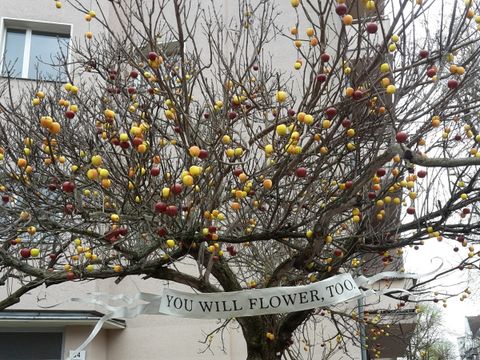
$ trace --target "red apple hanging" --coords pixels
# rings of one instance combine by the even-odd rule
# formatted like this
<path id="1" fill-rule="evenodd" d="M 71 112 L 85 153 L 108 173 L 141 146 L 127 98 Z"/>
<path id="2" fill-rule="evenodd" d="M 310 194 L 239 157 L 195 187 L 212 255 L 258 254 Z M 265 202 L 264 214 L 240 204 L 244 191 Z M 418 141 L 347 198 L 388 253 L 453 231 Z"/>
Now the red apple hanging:
<path id="1" fill-rule="evenodd" d="M 73 182 L 69 181 L 65 181 L 62 185 L 62 190 L 65 192 L 69 193 L 73 192 L 75 188 L 75 184 Z"/>
<path id="2" fill-rule="evenodd" d="M 322 73 L 323 74 L 318 74 L 316 78 L 316 80 L 320 83 L 322 83 L 326 81 L 327 77 L 326 75 Z"/>
<path id="3" fill-rule="evenodd" d="M 342 120 L 341 125 L 345 128 L 350 128 L 352 124 L 351 120 L 347 118 L 346 118 Z"/>
<path id="4" fill-rule="evenodd" d="M 157 233 L 159 236 L 163 236 L 167 235 L 167 230 L 163 227 L 157 229 Z"/>
<path id="5" fill-rule="evenodd" d="M 67 271 L 66 278 L 67 280 L 71 281 L 75 279 L 75 274 L 73 272 L 69 271 L 68 273 Z"/>
<path id="6" fill-rule="evenodd" d="M 377 24 L 373 22 L 370 22 L 366 24 L 366 30 L 369 34 L 373 34 L 377 32 L 378 30 L 378 26 Z"/>
<path id="7" fill-rule="evenodd" d="M 73 119 L 75 116 L 75 112 L 71 111 L 72 110 L 67 110 L 65 113 L 65 117 L 69 119 Z"/>
<path id="8" fill-rule="evenodd" d="M 201 159 L 205 159 L 208 158 L 209 153 L 208 152 L 207 150 L 201 149 L 198 157 Z"/>
<path id="9" fill-rule="evenodd" d="M 174 183 L 176 184 L 171 185 L 170 189 L 173 194 L 177 195 L 181 193 L 182 191 L 182 185 L 177 183 Z"/>
<path id="10" fill-rule="evenodd" d="M 354 100 L 359 100 L 363 97 L 363 93 L 362 91 L 357 89 L 357 90 L 354 91 L 352 96 Z"/>
<path id="11" fill-rule="evenodd" d="M 156 60 L 158 56 L 157 53 L 153 52 L 149 52 L 148 57 L 148 58 L 150 61 L 154 61 Z"/>
<path id="12" fill-rule="evenodd" d="M 449 81 L 448 79 L 447 85 L 449 89 L 453 89 L 452 90 L 457 88 L 459 84 L 459 82 L 455 79 L 450 79 Z"/>
<path id="13" fill-rule="evenodd" d="M 154 211 L 157 213 L 163 213 L 165 212 L 167 208 L 167 204 L 166 204 L 162 202 L 157 202 L 154 206 Z"/>
<path id="14" fill-rule="evenodd" d="M 384 168 L 381 168 L 377 169 L 376 175 L 379 177 L 382 177 L 386 175 L 386 169 Z"/>
<path id="15" fill-rule="evenodd" d="M 419 51 L 419 54 L 420 58 L 424 59 L 428 57 L 429 54 L 427 50 L 423 49 Z"/>
<path id="16" fill-rule="evenodd" d="M 296 169 L 295 173 L 297 177 L 303 178 L 307 176 L 307 169 L 305 167 L 301 167 Z"/>
<path id="17" fill-rule="evenodd" d="M 332 119 L 337 113 L 337 112 L 336 108 L 332 107 L 330 107 L 325 110 L 325 114 L 327 118 L 328 119 Z"/>
<path id="18" fill-rule="evenodd" d="M 398 143 L 402 143 L 406 142 L 407 138 L 408 138 L 408 134 L 406 132 L 402 131 L 398 132 L 397 132 L 396 136 L 396 140 Z"/>
<path id="19" fill-rule="evenodd" d="M 177 215 L 178 214 L 178 210 L 176 206 L 174 205 L 169 205 L 171 206 L 167 206 L 165 213 L 169 216 L 173 217 Z"/>
<path id="20" fill-rule="evenodd" d="M 419 170 L 417 173 L 417 177 L 420 178 L 425 178 L 427 174 L 427 172 L 426 171 L 422 169 L 423 170 Z"/>
<path id="21" fill-rule="evenodd" d="M 25 259 L 30 257 L 31 256 L 31 252 L 29 248 L 23 248 L 20 250 L 20 254 L 22 258 L 26 258 Z"/>
<path id="22" fill-rule="evenodd" d="M 342 16 L 346 14 L 348 10 L 347 6 L 344 4 L 338 4 L 335 9 L 336 13 L 340 16 Z"/>
<path id="23" fill-rule="evenodd" d="M 427 76 L 431 78 L 432 78 L 436 75 L 437 71 L 435 67 L 429 67 L 431 68 L 427 69 Z"/>

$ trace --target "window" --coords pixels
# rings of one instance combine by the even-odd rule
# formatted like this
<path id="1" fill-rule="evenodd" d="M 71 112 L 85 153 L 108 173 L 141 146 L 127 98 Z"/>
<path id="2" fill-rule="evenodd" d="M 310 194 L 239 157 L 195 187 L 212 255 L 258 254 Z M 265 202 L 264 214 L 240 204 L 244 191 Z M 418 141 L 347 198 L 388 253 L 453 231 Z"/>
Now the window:
<path id="1" fill-rule="evenodd" d="M 17 78 L 51 80 L 52 81 L 63 81 L 66 77 L 65 64 L 68 58 L 68 46 L 70 39 L 70 26 L 64 25 L 45 23 L 34 23 L 23 21 L 10 20 L 6 19 L 3 24 L 4 31 L 3 36 L 1 71 L 1 76 L 8 76 Z"/>
<path id="2" fill-rule="evenodd" d="M 0 359 L 31 360 L 62 360 L 62 350 L 63 334 L 60 332 L 0 332 Z"/>

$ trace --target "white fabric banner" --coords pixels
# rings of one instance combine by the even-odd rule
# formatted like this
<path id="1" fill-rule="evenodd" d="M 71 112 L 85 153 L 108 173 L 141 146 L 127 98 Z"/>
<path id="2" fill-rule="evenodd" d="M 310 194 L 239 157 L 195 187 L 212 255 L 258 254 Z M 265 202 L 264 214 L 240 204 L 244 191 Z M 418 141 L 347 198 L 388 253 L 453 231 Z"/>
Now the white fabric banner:
<path id="1" fill-rule="evenodd" d="M 137 316 L 146 314 L 157 315 L 163 314 L 190 318 L 213 319 L 252 316 L 292 312 L 327 307 L 362 297 L 392 293 L 405 293 L 413 295 L 403 289 L 394 289 L 390 288 L 379 291 L 364 288 L 381 280 L 389 280 L 407 278 L 417 279 L 435 273 L 443 266 L 442 260 L 440 266 L 425 274 L 402 273 L 393 271 L 381 273 L 369 278 L 362 276 L 355 279 L 348 273 L 333 276 L 325 280 L 302 286 L 282 287 L 237 291 L 233 292 L 201 293 L 195 294 L 164 288 L 161 295 L 139 292 L 132 296 L 124 295 L 113 295 L 102 293 L 91 293 L 82 298 L 72 298 L 67 301 L 98 305 L 104 308 L 107 312 L 98 322 L 87 339 L 74 351 L 75 353 L 85 349 L 98 333 L 105 322 L 113 318 L 133 318 Z M 47 306 L 38 305 L 44 308 L 53 308 L 61 303 Z M 111 302 L 120 302 L 124 304 L 119 306 L 110 305 Z M 144 303 L 138 305 L 139 300 Z"/>
<path id="2" fill-rule="evenodd" d="M 325 307 L 357 298 L 363 295 L 350 274 L 341 274 L 325 280 L 302 286 L 280 287 L 230 292 L 194 294 L 170 289 L 164 289 L 160 306 L 159 312 L 164 314 L 189 318 L 213 319 L 252 316 L 292 312 Z"/>

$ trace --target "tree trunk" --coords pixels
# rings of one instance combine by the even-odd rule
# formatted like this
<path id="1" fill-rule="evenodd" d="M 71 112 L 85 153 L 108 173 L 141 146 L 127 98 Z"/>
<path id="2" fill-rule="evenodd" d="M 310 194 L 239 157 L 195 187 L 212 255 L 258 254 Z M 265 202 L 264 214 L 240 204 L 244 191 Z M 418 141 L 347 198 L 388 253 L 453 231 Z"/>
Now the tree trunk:
<path id="1" fill-rule="evenodd" d="M 274 344 L 264 344 L 267 346 L 263 346 L 260 348 L 256 348 L 252 349 L 247 342 L 247 356 L 246 360 L 278 360 L 280 357 L 275 354 Z"/>
<path id="2" fill-rule="evenodd" d="M 277 360 L 280 358 L 276 354 L 276 343 L 277 339 L 269 340 L 266 335 L 267 331 L 271 330 L 265 325 L 265 318 L 259 317 L 250 317 L 246 318 L 237 318 L 241 326 L 247 348 L 247 356 L 246 360 Z"/>
<path id="3" fill-rule="evenodd" d="M 280 357 L 276 357 L 275 354 L 270 354 L 250 353 L 249 355 L 248 353 L 246 360 L 278 360 L 279 358 Z"/>

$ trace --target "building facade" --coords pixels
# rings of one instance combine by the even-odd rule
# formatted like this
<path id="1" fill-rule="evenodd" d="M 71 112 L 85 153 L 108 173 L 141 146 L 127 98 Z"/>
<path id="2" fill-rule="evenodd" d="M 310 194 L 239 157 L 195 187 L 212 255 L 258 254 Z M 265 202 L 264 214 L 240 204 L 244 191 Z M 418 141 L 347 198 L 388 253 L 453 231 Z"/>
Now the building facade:
<path id="1" fill-rule="evenodd" d="M 469 316 L 465 318 L 465 335 L 462 337 L 457 339 L 457 344 L 461 360 L 476 360 L 480 359 L 480 339 L 479 335 L 480 325 L 480 316 Z"/>
<path id="2" fill-rule="evenodd" d="M 158 280 L 134 278 L 124 278 L 118 284 L 113 280 L 78 281 L 33 290 L 16 304 L 0 314 L 0 359 L 65 359 L 70 356 L 74 359 L 102 360 L 203 359 L 246 359 L 246 350 L 239 325 L 234 322 L 227 327 L 221 335 L 209 335 L 220 324 L 216 321 L 175 318 L 161 315 L 145 315 L 130 319 L 112 319 L 104 323 L 102 329 L 84 351 L 79 354 L 71 354 L 87 337 L 106 310 L 98 305 L 67 301 L 72 298 L 83 298 L 88 293 L 134 294 L 140 291 L 159 294 L 163 286 L 175 286 Z M 67 4 L 57 10 L 53 0 L 37 0 L 32 7 L 32 0 L 16 0 L 14 4 L 4 1 L 0 2 L 0 47 L 2 56 L 2 74 L 14 77 L 19 87 L 39 79 L 66 81 L 64 69 L 50 63 L 57 55 L 71 61 L 67 46 L 75 41 L 82 41 L 87 33 L 99 34 L 105 30 L 97 21 L 85 21 L 84 15 Z M 391 359 L 401 356 L 415 319 L 410 312 L 401 319 L 395 318 L 388 324 L 392 337 L 380 341 L 375 334 L 378 329 L 366 328 L 369 347 L 383 347 L 383 357 Z M 280 38 L 269 47 L 273 59 L 278 59 L 279 71 L 292 72 L 291 65 L 296 57 L 296 51 L 287 38 Z M 397 309 L 397 302 L 378 298 L 369 301 L 367 311 L 370 317 Z M 289 1 L 278 1 L 280 27 L 288 27 L 296 22 Z M 101 13 L 115 31 L 120 31 L 114 12 L 109 2 L 104 2 L 101 9 L 93 7 L 94 12 Z M 332 359 L 360 359 L 362 355 L 358 347 L 352 345 L 332 355 Z M 223 1 L 223 12 L 227 18 L 237 10 L 234 3 Z M 398 288 L 404 285 L 404 281 L 392 280 L 381 283 L 379 289 L 386 287 Z M 0 287 L 0 294 L 8 293 L 9 289 L 5 285 Z M 323 358 L 320 350 L 314 359 Z M 401 269 L 402 264 L 397 263 L 395 270 Z M 51 308 L 44 307 L 56 303 L 60 304 Z M 356 307 L 356 303 L 346 306 Z M 331 329 L 323 329 L 328 333 Z"/>

